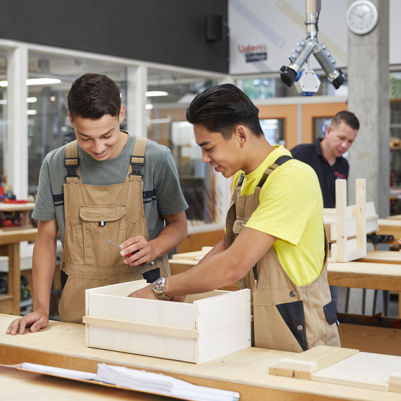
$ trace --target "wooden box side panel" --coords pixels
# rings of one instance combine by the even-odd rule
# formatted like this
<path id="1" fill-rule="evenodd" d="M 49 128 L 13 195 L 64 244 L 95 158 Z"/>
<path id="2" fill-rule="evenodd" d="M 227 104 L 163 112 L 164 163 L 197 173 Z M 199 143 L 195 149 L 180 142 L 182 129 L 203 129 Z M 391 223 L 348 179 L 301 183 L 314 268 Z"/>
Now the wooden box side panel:
<path id="1" fill-rule="evenodd" d="M 251 346 L 251 298 L 249 289 L 245 289 L 233 292 L 230 292 L 212 299 L 205 299 L 195 302 L 197 311 L 197 315 L 196 319 L 199 333 L 197 355 L 198 353 L 198 363 L 202 363 L 247 348 Z"/>
<path id="2" fill-rule="evenodd" d="M 194 314 L 194 308 L 193 304 L 145 299 L 125 297 L 111 296 L 99 294 L 93 294 L 89 296 L 89 312 L 89 316 L 116 320 L 140 322 L 165 326 L 191 329 L 195 329 Z"/>
<path id="3" fill-rule="evenodd" d="M 162 332 L 158 334 L 142 333 L 129 330 L 117 329 L 87 325 L 87 334 L 88 346 L 92 347 L 137 354 L 177 360 L 189 362 L 196 362 L 195 348 L 196 339 L 192 338 L 175 337 L 171 336 L 165 336 Z"/>
<path id="4" fill-rule="evenodd" d="M 87 346 L 113 350 L 194 362 L 194 352 L 196 339 L 178 335 L 166 335 L 163 331 L 163 327 L 195 330 L 194 308 L 193 304 L 133 298 L 126 297 L 128 282 L 112 286 L 102 287 L 104 292 L 110 292 L 110 287 L 112 287 L 112 293 L 116 293 L 119 287 L 124 296 L 101 294 L 101 287 L 87 293 L 87 316 L 125 322 L 138 322 L 151 325 L 160 326 L 160 333 L 154 333 L 126 328 L 107 327 L 93 324 L 86 324 L 86 336 Z"/>
<path id="5" fill-rule="evenodd" d="M 117 295 L 120 296 L 128 296 L 132 292 L 139 289 L 143 288 L 148 285 L 147 280 L 135 280 L 137 281 L 132 281 L 116 284 L 99 287 L 93 288 L 86 290 L 89 294 Z"/>

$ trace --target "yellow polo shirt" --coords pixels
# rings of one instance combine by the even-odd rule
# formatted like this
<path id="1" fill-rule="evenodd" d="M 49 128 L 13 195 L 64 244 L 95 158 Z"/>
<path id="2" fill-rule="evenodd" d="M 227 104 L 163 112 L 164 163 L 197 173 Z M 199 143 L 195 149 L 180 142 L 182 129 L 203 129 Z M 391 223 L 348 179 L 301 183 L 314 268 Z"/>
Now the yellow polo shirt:
<path id="1" fill-rule="evenodd" d="M 319 275 L 323 266 L 324 256 L 323 201 L 317 175 L 310 166 L 294 159 L 288 161 L 271 173 L 265 182 L 260 192 L 259 205 L 248 220 L 245 226 L 271 235 L 278 238 L 273 245 L 282 266 L 292 281 L 299 286 L 307 285 L 315 280 Z M 292 156 L 290 152 L 281 146 L 275 146 L 274 150 L 266 158 L 257 169 L 246 175 L 242 184 L 241 195 L 249 195 L 253 193 L 265 170 L 283 155 Z M 235 188 L 240 172 L 235 175 L 233 184 Z"/>

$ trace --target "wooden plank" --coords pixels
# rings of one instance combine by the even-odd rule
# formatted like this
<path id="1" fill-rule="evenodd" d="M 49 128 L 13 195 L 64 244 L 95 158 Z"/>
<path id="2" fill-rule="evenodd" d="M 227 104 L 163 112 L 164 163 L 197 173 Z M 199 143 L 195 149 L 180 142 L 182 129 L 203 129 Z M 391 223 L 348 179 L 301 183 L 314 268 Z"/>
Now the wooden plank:
<path id="1" fill-rule="evenodd" d="M 358 178 L 356 181 L 356 211 L 355 216 L 357 233 L 356 234 L 356 246 L 357 250 L 366 255 L 366 218 L 365 220 L 366 212 L 366 180 Z"/>
<path id="2" fill-rule="evenodd" d="M 358 353 L 358 349 L 351 349 L 336 347 L 318 346 L 291 357 L 282 358 L 274 365 L 269 368 L 269 373 L 275 375 L 305 379 L 311 379 L 312 373 L 321 370 Z"/>
<path id="3" fill-rule="evenodd" d="M 217 244 L 224 236 L 224 229 L 210 231 L 188 234 L 187 238 L 183 241 L 177 246 L 177 253 L 182 253 L 196 251 L 200 250 L 204 246 L 213 246 Z"/>
<path id="4" fill-rule="evenodd" d="M 332 248 L 331 259 L 338 261 L 345 261 L 346 255 L 346 245 L 345 241 L 346 223 L 346 201 L 347 203 L 346 195 L 346 180 L 338 179 L 335 184 L 336 186 L 336 248 L 335 255 Z"/>
<path id="5" fill-rule="evenodd" d="M 394 373 L 389 376 L 389 391 L 401 393 L 401 373 Z"/>
<path id="6" fill-rule="evenodd" d="M 8 244 L 8 263 L 9 267 L 8 272 L 8 294 L 13 296 L 13 299 L 11 313 L 16 315 L 20 314 L 21 289 L 20 272 L 20 260 L 19 243 Z"/>
<path id="7" fill-rule="evenodd" d="M 34 209 L 35 205 L 34 203 L 22 203 L 16 204 L 4 202 L 0 202 L 0 212 L 11 211 L 9 212 L 26 211 L 31 211 Z"/>
<path id="8" fill-rule="evenodd" d="M 397 219 L 378 219 L 378 223 L 379 229 L 378 227 L 377 234 L 380 235 L 393 235 L 394 239 L 387 243 L 399 245 L 397 240 L 401 238 L 401 220 Z"/>
<path id="9" fill-rule="evenodd" d="M 357 260 L 357 262 L 381 263 L 400 264 L 401 264 L 401 251 L 387 251 L 371 250 L 366 252 L 368 253 L 362 258 Z"/>
<path id="10" fill-rule="evenodd" d="M 401 329 L 382 327 L 377 327 L 369 325 L 362 325 L 341 323 L 338 328 L 342 347 L 349 348 L 356 348 L 364 352 L 378 353 L 401 356 Z"/>
<path id="11" fill-rule="evenodd" d="M 37 232 L 37 228 L 29 228 L 17 227 L 13 227 L 8 229 L 4 228 L 0 228 L 0 245 L 7 244 L 24 241 L 34 241 L 36 237 Z"/>
<path id="12" fill-rule="evenodd" d="M 397 356 L 361 352 L 348 358 L 338 362 L 328 367 L 313 373 L 312 374 L 312 380 L 316 380 L 328 383 L 332 383 L 384 391 L 388 391 L 389 387 L 388 383 L 390 375 L 401 373 L 401 357 Z"/>
<path id="13" fill-rule="evenodd" d="M 199 333 L 195 330 L 192 330 L 155 324 L 148 324 L 141 322 L 129 321 L 125 321 L 113 319 L 100 318 L 100 317 L 83 316 L 82 321 L 86 324 L 96 326 L 126 330 L 138 331 L 142 333 L 157 334 L 165 336 L 169 336 L 189 338 L 197 338 Z"/>

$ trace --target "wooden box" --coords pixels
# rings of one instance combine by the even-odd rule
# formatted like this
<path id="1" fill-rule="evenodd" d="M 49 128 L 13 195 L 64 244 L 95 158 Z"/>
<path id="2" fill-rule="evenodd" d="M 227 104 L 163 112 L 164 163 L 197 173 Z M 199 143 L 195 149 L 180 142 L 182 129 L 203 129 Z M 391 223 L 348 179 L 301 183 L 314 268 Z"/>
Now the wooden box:
<path id="1" fill-rule="evenodd" d="M 82 318 L 86 326 L 86 346 L 146 355 L 197 363 L 202 363 L 251 346 L 251 307 L 250 290 L 246 289 L 235 291 L 214 291 L 187 297 L 186 302 L 177 302 L 132 298 L 127 296 L 133 291 L 148 285 L 144 279 L 125 283 L 95 288 L 86 290 L 86 315 Z"/>

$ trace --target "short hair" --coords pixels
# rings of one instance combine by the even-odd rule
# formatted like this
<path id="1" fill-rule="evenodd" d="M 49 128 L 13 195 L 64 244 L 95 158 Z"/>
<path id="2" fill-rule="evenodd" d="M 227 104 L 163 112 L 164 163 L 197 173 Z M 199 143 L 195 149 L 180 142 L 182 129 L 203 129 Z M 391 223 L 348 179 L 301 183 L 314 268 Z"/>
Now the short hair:
<path id="1" fill-rule="evenodd" d="M 358 119 L 355 115 L 355 114 L 349 111 L 339 111 L 333 118 L 330 124 L 331 126 L 335 126 L 336 127 L 342 122 L 343 122 L 350 127 L 355 130 L 359 130 L 360 124 Z"/>
<path id="2" fill-rule="evenodd" d="M 98 119 L 105 115 L 109 114 L 114 117 L 119 115 L 121 107 L 121 103 L 120 90 L 114 81 L 105 75 L 91 73 L 87 73 L 75 80 L 72 85 L 68 95 L 68 108 L 72 119 L 78 116 L 85 118 Z"/>
<path id="3" fill-rule="evenodd" d="M 193 99 L 186 112 L 187 121 L 193 124 L 199 124 L 205 127 L 211 132 L 220 132 L 225 139 L 229 139 L 237 125 L 242 124 L 250 129 L 255 136 L 261 136 L 263 133 L 258 116 L 259 111 L 246 94 L 234 85 L 230 84 L 222 84 L 207 89 L 200 93 Z"/>

